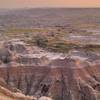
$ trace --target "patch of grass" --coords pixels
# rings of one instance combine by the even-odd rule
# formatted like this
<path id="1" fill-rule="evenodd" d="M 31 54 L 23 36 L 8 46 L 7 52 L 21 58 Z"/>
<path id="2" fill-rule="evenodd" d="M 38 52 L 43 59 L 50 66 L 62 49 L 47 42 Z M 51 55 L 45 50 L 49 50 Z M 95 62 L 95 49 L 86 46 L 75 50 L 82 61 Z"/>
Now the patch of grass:
<path id="1" fill-rule="evenodd" d="M 73 41 L 68 42 L 68 40 L 62 40 L 62 36 L 63 37 L 68 34 L 69 34 L 67 31 L 67 33 L 63 31 L 60 30 L 60 31 L 49 29 L 44 29 L 40 28 L 34 29 L 22 29 L 14 28 L 10 28 L 5 30 L 5 35 L 9 37 L 10 38 L 23 38 L 25 41 L 26 42 L 31 45 L 36 45 L 45 49 L 50 50 L 54 52 L 64 52 L 66 53 L 71 50 L 76 49 L 76 50 L 78 49 L 87 51 L 85 52 L 91 51 L 100 50 L 100 45 L 91 45 L 85 44 L 83 45 L 77 42 Z"/>
<path id="2" fill-rule="evenodd" d="M 66 52 L 66 53 L 73 49 L 74 49 L 78 46 L 74 44 L 69 44 L 61 42 L 57 43 L 56 43 L 48 47 L 50 50 L 57 52 Z"/>
<path id="3" fill-rule="evenodd" d="M 42 35 L 40 35 L 42 36 L 38 35 L 34 37 L 34 42 L 37 46 L 41 47 L 46 48 L 47 46 L 48 41 L 46 37 Z"/>
<path id="4" fill-rule="evenodd" d="M 86 51 L 87 52 L 92 52 L 100 50 L 100 45 L 86 44 L 88 45 L 86 45 L 80 48 Z"/>

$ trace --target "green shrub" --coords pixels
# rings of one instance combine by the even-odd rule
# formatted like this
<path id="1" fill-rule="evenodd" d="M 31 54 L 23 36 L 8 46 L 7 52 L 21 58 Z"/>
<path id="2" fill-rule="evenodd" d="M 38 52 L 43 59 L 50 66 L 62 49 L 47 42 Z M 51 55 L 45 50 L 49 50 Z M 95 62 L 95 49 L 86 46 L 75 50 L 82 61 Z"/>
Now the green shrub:
<path id="1" fill-rule="evenodd" d="M 48 41 L 46 37 L 37 35 L 37 36 L 34 37 L 35 43 L 37 46 L 45 48 L 46 46 L 47 48 L 47 45 Z"/>

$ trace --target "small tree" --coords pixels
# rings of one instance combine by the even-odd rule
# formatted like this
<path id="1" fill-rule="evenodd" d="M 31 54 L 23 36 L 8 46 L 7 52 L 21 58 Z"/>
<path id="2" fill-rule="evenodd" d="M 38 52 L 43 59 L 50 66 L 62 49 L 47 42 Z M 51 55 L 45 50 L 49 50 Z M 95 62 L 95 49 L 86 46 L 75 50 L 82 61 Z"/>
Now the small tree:
<path id="1" fill-rule="evenodd" d="M 41 36 L 37 35 L 38 36 L 35 36 L 34 40 L 35 38 L 35 42 L 37 46 L 45 48 L 47 45 L 48 41 L 46 37 L 45 36 Z"/>

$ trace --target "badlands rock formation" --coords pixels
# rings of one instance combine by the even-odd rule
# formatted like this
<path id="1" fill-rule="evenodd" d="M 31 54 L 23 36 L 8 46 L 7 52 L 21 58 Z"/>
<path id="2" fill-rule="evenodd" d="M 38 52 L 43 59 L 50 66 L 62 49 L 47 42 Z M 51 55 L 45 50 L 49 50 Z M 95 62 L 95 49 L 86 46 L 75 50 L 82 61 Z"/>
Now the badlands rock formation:
<path id="1" fill-rule="evenodd" d="M 11 89 L 13 88 L 7 86 L 3 79 L 0 79 L 0 100 L 53 100 L 51 98 L 43 96 L 43 97 L 38 98 L 31 96 L 26 96 L 23 94 L 22 94 L 20 90 L 15 89 Z M 16 90 L 16 93 L 15 91 Z"/>
<path id="2" fill-rule="evenodd" d="M 5 81 L 7 86 L 21 90 L 25 95 L 35 96 L 36 97 L 41 99 L 38 100 L 52 100 L 45 97 L 40 98 L 42 96 L 47 96 L 52 98 L 55 100 L 100 100 L 100 55 L 99 55 L 95 53 L 88 53 L 88 54 L 82 51 L 73 51 L 69 54 L 55 53 L 46 51 L 34 46 L 30 46 L 19 40 L 15 40 L 8 42 L 4 43 L 0 50 L 4 50 L 2 54 L 0 54 L 0 58 L 1 62 L 0 67 L 0 75 L 4 80 Z M 27 99 L 20 99 L 23 100 L 29 100 Z M 0 88 L 2 90 L 4 90 L 4 88 Z M 6 94 L 2 94 L 0 95 L 4 95 Z M 13 94 L 16 95 L 16 93 Z"/>

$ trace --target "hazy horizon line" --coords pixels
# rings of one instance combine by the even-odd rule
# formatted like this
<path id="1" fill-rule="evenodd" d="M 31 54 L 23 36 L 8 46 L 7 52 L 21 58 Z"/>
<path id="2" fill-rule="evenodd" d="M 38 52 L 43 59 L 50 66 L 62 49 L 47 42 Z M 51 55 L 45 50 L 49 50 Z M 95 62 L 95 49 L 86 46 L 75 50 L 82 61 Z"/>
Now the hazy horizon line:
<path id="1" fill-rule="evenodd" d="M 63 9 L 99 9 L 100 7 L 14 7 L 10 8 L 0 8 L 0 10 L 4 10 L 17 9 L 60 9 L 58 8 Z"/>

